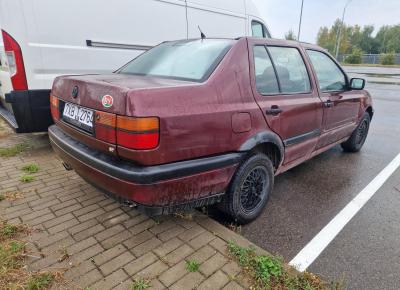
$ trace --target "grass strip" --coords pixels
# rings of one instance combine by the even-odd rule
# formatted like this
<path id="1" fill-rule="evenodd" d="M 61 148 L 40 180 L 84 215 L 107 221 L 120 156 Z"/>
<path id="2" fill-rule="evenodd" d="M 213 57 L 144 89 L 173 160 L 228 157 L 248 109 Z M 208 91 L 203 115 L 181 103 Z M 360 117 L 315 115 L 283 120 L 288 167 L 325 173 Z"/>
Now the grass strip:
<path id="1" fill-rule="evenodd" d="M 254 248 L 249 247 L 249 248 L 239 246 L 233 242 L 227 244 L 229 254 L 242 268 L 252 284 L 252 289 L 267 289 L 310 290 L 336 290 L 343 289 L 341 283 L 335 282 L 327 283 L 317 276 L 308 272 L 304 272 L 300 273 L 284 264 L 282 257 L 257 255 Z"/>

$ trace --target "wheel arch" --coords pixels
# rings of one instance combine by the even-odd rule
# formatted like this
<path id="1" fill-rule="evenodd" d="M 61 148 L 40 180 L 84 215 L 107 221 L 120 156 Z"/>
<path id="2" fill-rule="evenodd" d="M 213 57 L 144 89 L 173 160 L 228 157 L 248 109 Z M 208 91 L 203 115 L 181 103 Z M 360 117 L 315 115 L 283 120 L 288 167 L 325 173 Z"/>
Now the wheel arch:
<path id="1" fill-rule="evenodd" d="M 240 148 L 240 151 L 244 152 L 253 153 L 260 152 L 265 153 L 269 157 L 273 164 L 276 171 L 281 164 L 284 158 L 284 146 L 282 141 L 278 135 L 272 132 L 268 131 L 264 131 L 258 133 L 254 135 L 249 139 L 245 142 L 244 142 Z"/>

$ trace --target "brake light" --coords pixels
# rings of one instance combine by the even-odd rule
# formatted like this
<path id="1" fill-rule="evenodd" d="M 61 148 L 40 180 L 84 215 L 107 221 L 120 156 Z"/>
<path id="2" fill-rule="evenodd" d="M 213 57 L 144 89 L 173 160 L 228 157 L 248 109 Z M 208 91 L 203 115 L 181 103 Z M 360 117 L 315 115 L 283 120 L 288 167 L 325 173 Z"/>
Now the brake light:
<path id="1" fill-rule="evenodd" d="M 59 100 L 58 98 L 51 95 L 50 96 L 50 108 L 52 117 L 54 121 L 60 120 L 59 119 L 60 115 L 59 110 Z"/>
<path id="2" fill-rule="evenodd" d="M 12 85 L 14 90 L 27 90 L 28 88 L 26 76 L 23 59 L 22 52 L 20 47 L 16 40 L 3 30 L 2 29 L 2 34 L 4 45 L 4 47 L 8 61 L 10 72 Z"/>
<path id="3" fill-rule="evenodd" d="M 139 118 L 133 117 L 117 116 L 117 144 L 124 147 L 132 149 L 143 150 L 153 149 L 157 147 L 159 143 L 159 119 L 155 117 L 145 117 Z"/>
<path id="4" fill-rule="evenodd" d="M 111 143 L 115 144 L 116 142 L 116 134 L 115 130 L 116 124 L 116 115 L 114 114 L 98 111 L 96 111 L 95 116 L 94 127 L 95 125 L 95 137 L 100 140 Z"/>

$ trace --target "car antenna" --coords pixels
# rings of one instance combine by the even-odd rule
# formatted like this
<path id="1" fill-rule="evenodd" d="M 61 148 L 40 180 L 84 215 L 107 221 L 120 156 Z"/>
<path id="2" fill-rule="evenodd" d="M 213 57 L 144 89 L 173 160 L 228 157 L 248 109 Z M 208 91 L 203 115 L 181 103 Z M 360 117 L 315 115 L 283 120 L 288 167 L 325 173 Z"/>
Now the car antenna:
<path id="1" fill-rule="evenodd" d="M 202 40 L 206 39 L 206 36 L 202 31 L 199 25 L 198 24 L 198 28 L 201 34 L 201 38 Z"/>

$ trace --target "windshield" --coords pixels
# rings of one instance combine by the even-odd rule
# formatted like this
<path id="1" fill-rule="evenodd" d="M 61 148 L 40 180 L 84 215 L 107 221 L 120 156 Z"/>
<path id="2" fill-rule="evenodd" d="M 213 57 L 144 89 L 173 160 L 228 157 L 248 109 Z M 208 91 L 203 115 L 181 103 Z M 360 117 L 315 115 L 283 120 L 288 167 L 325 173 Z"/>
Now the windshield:
<path id="1" fill-rule="evenodd" d="M 167 42 L 157 46 L 136 58 L 119 70 L 118 73 L 167 77 L 177 79 L 196 81 L 202 82 L 208 78 L 233 44 L 233 40 L 211 39 L 203 40 L 191 40 Z"/>

